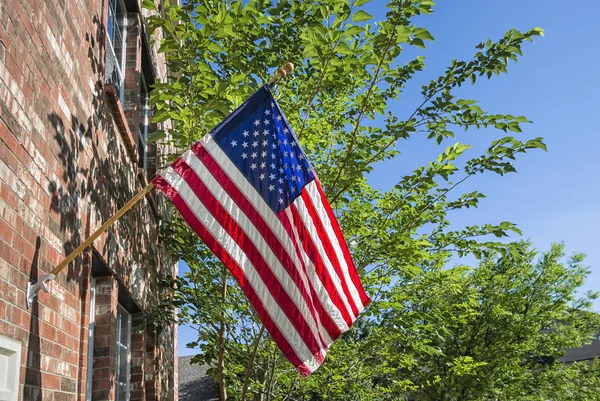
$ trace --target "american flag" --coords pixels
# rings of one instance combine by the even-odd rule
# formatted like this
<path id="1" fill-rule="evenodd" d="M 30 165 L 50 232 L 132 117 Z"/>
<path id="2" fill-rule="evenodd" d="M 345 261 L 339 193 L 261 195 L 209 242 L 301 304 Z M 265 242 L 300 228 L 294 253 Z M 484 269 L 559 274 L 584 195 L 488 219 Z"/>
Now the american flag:
<path id="1" fill-rule="evenodd" d="M 305 154 L 268 86 L 264 86 L 152 181 L 168 196 L 191 227 L 229 269 L 238 282 L 270 334 L 282 352 L 303 376 L 308 376 L 320 366 L 331 343 L 350 327 L 370 301 L 363 289 L 342 233 L 314 172 Z"/>

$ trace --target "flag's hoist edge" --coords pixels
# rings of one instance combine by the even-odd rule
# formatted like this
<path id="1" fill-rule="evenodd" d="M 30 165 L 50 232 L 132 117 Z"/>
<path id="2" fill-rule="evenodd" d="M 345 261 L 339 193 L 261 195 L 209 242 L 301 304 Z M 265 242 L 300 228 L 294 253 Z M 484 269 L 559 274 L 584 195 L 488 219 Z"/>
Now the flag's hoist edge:
<path id="1" fill-rule="evenodd" d="M 267 87 L 263 88 L 153 180 L 154 185 L 169 197 L 187 222 L 214 253 L 229 269 L 240 285 L 268 331 L 283 353 L 303 376 L 311 374 L 321 364 L 330 345 L 342 333 L 348 330 L 359 314 L 370 301 L 363 289 L 339 226 L 314 173 L 308 170 L 308 162 L 286 119 Z M 270 133 L 281 146 L 282 138 L 297 147 L 295 163 L 304 167 L 298 174 L 303 174 L 304 179 L 297 193 L 292 193 L 290 187 L 281 187 L 288 191 L 284 209 L 280 209 L 261 189 L 268 190 L 250 170 L 241 171 L 246 165 L 237 164 L 231 159 L 232 149 L 224 146 L 222 130 L 229 134 L 232 118 L 245 119 L 244 110 L 258 99 L 273 110 L 270 121 L 280 129 L 263 130 L 266 139 Z M 286 151 L 280 146 L 277 151 Z"/>

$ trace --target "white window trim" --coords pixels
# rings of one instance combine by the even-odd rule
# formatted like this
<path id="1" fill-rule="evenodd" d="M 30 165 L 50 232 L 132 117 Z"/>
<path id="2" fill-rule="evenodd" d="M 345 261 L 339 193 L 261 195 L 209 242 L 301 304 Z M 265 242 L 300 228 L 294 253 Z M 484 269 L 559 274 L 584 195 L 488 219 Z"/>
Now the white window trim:
<path id="1" fill-rule="evenodd" d="M 4 375 L 0 379 L 0 400 L 5 401 L 18 401 L 20 383 L 21 359 L 22 346 L 21 342 L 4 336 L 0 336 L 0 357 L 2 358 L 0 361 L 0 374 Z"/>
<path id="2" fill-rule="evenodd" d="M 91 401 L 92 399 L 93 364 L 94 339 L 95 317 L 95 285 L 96 281 L 94 277 L 92 277 L 90 283 L 90 305 L 89 314 L 88 337 L 88 348 L 87 363 L 86 386 L 86 401 Z"/>

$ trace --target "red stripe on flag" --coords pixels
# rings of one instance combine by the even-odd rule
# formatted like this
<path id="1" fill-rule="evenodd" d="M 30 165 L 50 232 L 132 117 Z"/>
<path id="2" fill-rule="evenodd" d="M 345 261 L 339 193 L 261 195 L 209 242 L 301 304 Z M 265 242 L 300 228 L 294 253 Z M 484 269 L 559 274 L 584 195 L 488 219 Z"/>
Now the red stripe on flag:
<path id="1" fill-rule="evenodd" d="M 333 247 L 331 240 L 324 227 L 320 217 L 315 208 L 307 192 L 303 190 L 301 196 L 305 206 L 316 229 L 318 236 L 321 241 L 327 257 L 328 257 L 341 281 L 342 287 L 343 290 L 355 316 L 359 316 L 358 307 L 355 303 L 354 299 L 350 293 L 349 284 L 346 280 L 339 260 Z"/>
<path id="2" fill-rule="evenodd" d="M 226 191 L 261 234 L 290 276 L 297 284 L 303 298 L 309 307 L 311 314 L 317 323 L 320 322 L 327 331 L 332 340 L 338 337 L 341 333 L 339 328 L 332 319 L 330 315 L 325 311 L 314 288 L 310 283 L 306 286 L 301 278 L 298 269 L 288 253 L 281 243 L 279 239 L 272 231 L 268 224 L 250 201 L 246 197 L 205 148 L 197 144 L 191 149 L 203 163 L 212 175 Z M 303 270 L 303 274 L 308 277 L 306 269 L 301 255 L 297 252 L 297 256 Z M 314 312 L 316 309 L 319 319 L 316 319 Z M 290 241 L 295 245 L 295 243 L 290 236 Z M 289 237 L 291 233 L 287 233 Z"/>
<path id="3" fill-rule="evenodd" d="M 328 215 L 329 219 L 334 230 L 346 261 L 351 279 L 359 293 L 363 306 L 366 307 L 371 301 L 363 288 L 358 274 L 340 227 L 338 222 L 326 198 L 319 181 L 316 178 L 315 182 L 321 198 L 321 202 Z"/>
<path id="4" fill-rule="evenodd" d="M 349 313 L 338 291 L 336 285 L 333 281 L 322 260 L 320 254 L 308 232 L 294 204 L 292 203 L 289 208 L 293 217 L 293 223 L 306 253 L 312 262 L 318 275 L 331 298 L 340 311 L 344 320 L 349 328 L 352 324 L 353 318 Z"/>
<path id="5" fill-rule="evenodd" d="M 301 312 L 271 269 L 253 242 L 224 207 L 214 197 L 210 191 L 197 175 L 193 169 L 180 158 L 172 164 L 172 168 L 185 180 L 201 202 L 216 220 L 234 240 L 251 262 L 264 283 L 269 283 L 266 287 L 290 321 L 303 340 L 310 351 L 317 360 L 322 364 L 323 358 L 320 350 L 326 347 L 320 338 L 315 337 Z"/>

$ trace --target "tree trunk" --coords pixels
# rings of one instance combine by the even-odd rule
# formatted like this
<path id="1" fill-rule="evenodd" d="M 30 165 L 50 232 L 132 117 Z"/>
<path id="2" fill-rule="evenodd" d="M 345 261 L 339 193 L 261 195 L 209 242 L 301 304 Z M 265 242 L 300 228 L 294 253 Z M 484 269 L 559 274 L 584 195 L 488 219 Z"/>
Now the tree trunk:
<path id="1" fill-rule="evenodd" d="M 246 396 L 248 388 L 250 375 L 252 370 L 252 368 L 259 344 L 265 328 L 263 323 L 255 341 L 254 347 L 249 359 L 246 370 L 244 383 L 242 388 L 242 392 L 241 401 L 246 401 Z"/>
<path id="2" fill-rule="evenodd" d="M 219 330 L 218 359 L 219 381 L 220 393 L 220 397 L 221 401 L 227 401 L 227 394 L 225 378 L 225 371 L 224 357 L 225 339 L 225 310 L 223 308 Z M 225 266 L 223 266 L 222 279 L 222 305 L 225 309 L 225 303 L 227 294 L 227 271 Z"/>

